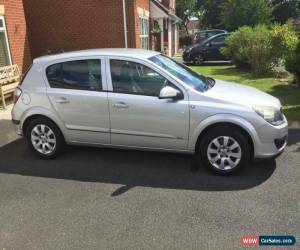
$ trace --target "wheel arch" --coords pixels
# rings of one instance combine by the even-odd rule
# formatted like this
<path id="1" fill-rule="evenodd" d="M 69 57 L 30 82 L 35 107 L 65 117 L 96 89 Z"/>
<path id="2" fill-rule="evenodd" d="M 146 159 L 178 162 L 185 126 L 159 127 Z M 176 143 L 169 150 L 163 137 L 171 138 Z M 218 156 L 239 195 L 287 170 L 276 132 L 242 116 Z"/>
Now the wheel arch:
<path id="1" fill-rule="evenodd" d="M 35 119 L 40 118 L 46 119 L 54 123 L 59 129 L 64 139 L 67 140 L 66 135 L 64 127 L 64 125 L 59 118 L 58 118 L 50 111 L 46 109 L 42 108 L 43 109 L 38 108 L 36 109 L 31 109 L 26 112 L 25 113 L 22 118 L 21 121 L 22 134 L 25 135 L 26 131 L 27 128 L 31 121 Z"/>
<path id="2" fill-rule="evenodd" d="M 191 139 L 189 145 L 190 150 L 196 152 L 197 152 L 199 145 L 199 143 L 205 134 L 211 129 L 216 127 L 229 126 L 239 130 L 247 139 L 249 142 L 251 149 L 251 157 L 254 157 L 255 153 L 255 141 L 259 139 L 258 138 L 257 134 L 253 125 L 244 119 L 240 117 L 232 115 L 228 115 L 224 114 L 225 115 L 218 115 L 211 117 L 208 118 L 200 123 L 196 128 L 192 134 Z"/>

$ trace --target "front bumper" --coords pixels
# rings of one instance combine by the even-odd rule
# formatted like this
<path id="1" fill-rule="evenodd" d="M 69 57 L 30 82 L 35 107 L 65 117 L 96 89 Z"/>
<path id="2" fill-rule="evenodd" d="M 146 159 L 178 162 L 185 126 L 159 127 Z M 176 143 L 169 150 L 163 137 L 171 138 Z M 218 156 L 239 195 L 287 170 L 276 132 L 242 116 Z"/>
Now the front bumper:
<path id="1" fill-rule="evenodd" d="M 188 62 L 192 61 L 191 54 L 186 52 L 184 52 L 182 56 L 184 62 Z"/>
<path id="2" fill-rule="evenodd" d="M 257 136 L 258 136 L 254 143 L 254 158 L 272 158 L 277 156 L 281 154 L 287 145 L 288 135 L 288 124 L 286 120 L 286 118 L 284 124 L 278 126 L 274 126 L 268 123 L 258 128 L 256 128 Z"/>

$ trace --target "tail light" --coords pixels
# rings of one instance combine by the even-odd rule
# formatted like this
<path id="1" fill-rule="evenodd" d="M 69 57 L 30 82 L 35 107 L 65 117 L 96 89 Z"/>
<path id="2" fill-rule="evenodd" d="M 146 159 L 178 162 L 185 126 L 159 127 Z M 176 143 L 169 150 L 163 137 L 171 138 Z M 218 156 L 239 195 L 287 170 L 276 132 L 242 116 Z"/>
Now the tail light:
<path id="1" fill-rule="evenodd" d="M 14 92 L 13 99 L 14 104 L 16 104 L 22 93 L 22 90 L 21 89 L 17 87 Z"/>

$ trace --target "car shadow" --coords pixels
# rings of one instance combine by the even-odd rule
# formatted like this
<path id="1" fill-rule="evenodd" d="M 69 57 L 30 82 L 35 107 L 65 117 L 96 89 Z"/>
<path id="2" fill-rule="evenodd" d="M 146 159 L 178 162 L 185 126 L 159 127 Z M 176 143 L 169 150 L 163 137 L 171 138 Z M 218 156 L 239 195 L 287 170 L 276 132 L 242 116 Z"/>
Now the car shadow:
<path id="1" fill-rule="evenodd" d="M 64 153 L 58 159 L 50 160 L 45 160 L 37 158 L 30 153 L 23 140 L 18 140 L 0 148 L 0 173 L 61 179 L 74 180 L 84 182 L 93 182 L 119 184 L 123 185 L 110 195 L 116 196 L 124 193 L 134 187 L 138 186 L 158 188 L 210 191 L 224 191 L 249 189 L 258 185 L 266 181 L 272 174 L 277 166 L 275 160 L 256 163 L 251 165 L 232 176 L 219 176 L 207 171 L 205 167 L 193 163 L 193 157 L 188 155 L 136 151 L 98 148 L 80 147 L 67 147 Z"/>
<path id="2" fill-rule="evenodd" d="M 8 120 L 8 118 L 4 119 L 1 117 L 1 113 L 0 115 L 0 147 L 7 144 L 7 143 L 12 142 L 19 138 L 20 138 L 16 133 L 15 128 L 11 120 Z M 1 160 L 1 155 L 0 157 L 0 162 Z M 1 108 L 0 111 L 1 112 Z"/>
<path id="3" fill-rule="evenodd" d="M 289 147 L 291 145 L 300 143 L 300 128 L 290 128 L 289 131 L 289 136 L 288 143 Z"/>

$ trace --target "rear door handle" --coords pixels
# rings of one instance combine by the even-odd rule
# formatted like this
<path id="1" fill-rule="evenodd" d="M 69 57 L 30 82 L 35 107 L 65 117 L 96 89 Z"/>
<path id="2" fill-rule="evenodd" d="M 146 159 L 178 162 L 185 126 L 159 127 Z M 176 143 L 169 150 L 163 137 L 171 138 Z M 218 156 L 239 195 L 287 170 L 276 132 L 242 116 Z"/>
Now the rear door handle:
<path id="1" fill-rule="evenodd" d="M 118 102 L 114 104 L 113 103 L 113 107 L 118 108 L 120 108 L 123 109 L 121 108 L 125 109 L 129 107 L 128 104 L 127 104 L 123 102 Z"/>
<path id="2" fill-rule="evenodd" d="M 67 98 L 63 97 L 58 98 L 56 99 L 56 103 L 65 104 L 65 103 L 69 103 L 70 102 Z"/>

